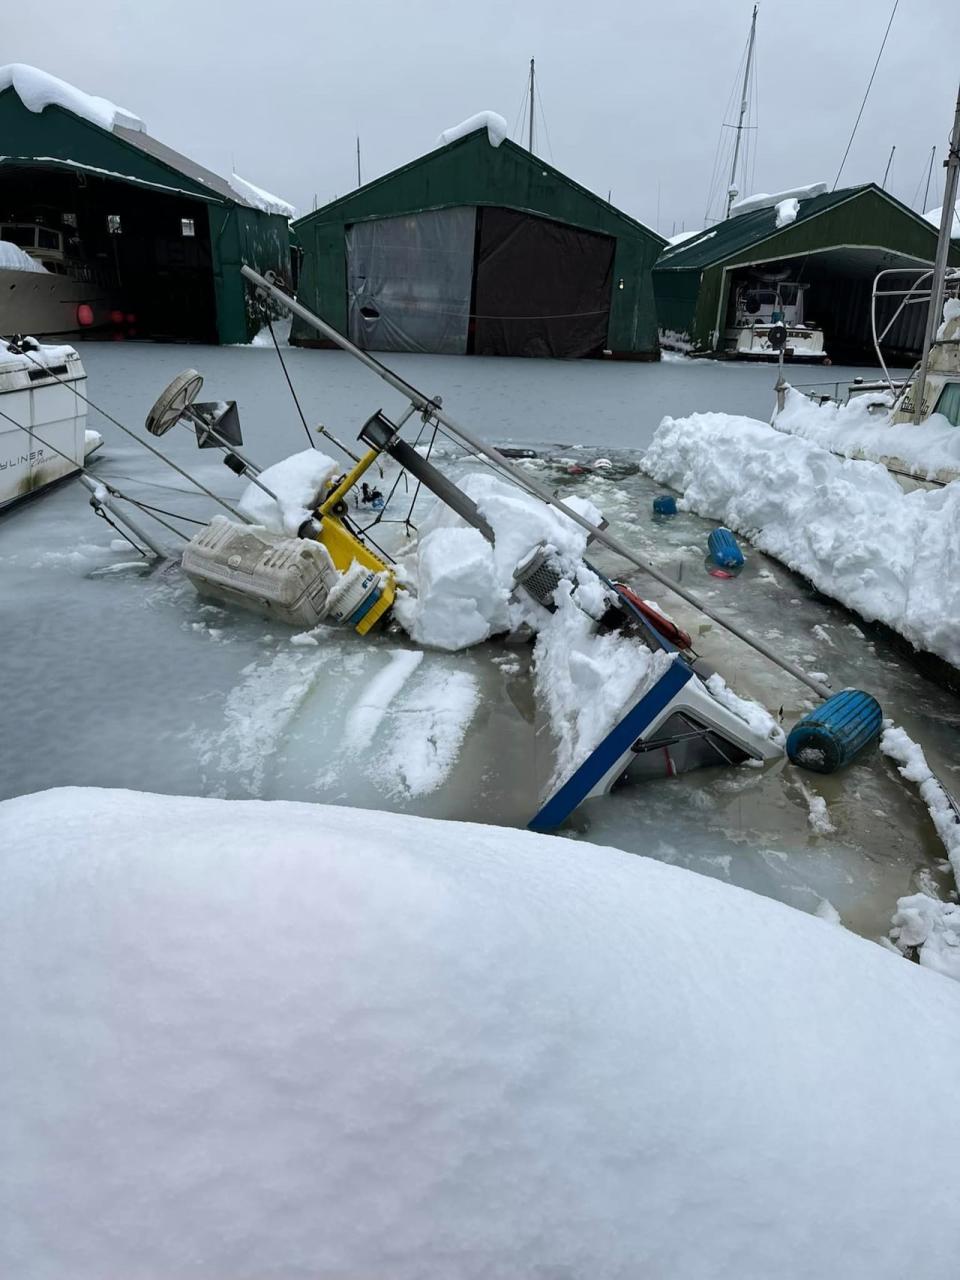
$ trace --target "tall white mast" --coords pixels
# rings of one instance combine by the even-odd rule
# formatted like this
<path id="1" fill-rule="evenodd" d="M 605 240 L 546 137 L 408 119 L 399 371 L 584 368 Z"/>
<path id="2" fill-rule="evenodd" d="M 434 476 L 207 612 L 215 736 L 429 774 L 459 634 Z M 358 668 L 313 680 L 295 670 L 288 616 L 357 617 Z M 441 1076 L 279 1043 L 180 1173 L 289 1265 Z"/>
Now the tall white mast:
<path id="1" fill-rule="evenodd" d="M 727 199 L 726 218 L 730 218 L 730 211 L 738 193 L 735 183 L 745 117 L 748 109 L 749 89 L 754 49 L 758 5 L 754 4 L 748 46 L 747 57 L 742 90 L 739 118 L 736 130 L 736 137 L 728 187 Z"/>
<path id="2" fill-rule="evenodd" d="M 534 121 L 535 99 L 535 61 L 533 57 L 530 59 L 529 82 L 529 111 L 528 134 L 528 150 L 532 155 L 534 142 Z"/>
<path id="3" fill-rule="evenodd" d="M 960 171 L 960 90 L 958 95 L 946 166 L 945 188 L 939 236 L 931 286 L 930 301 L 922 357 L 914 392 L 914 424 L 920 423 L 930 349 L 941 321 L 949 252 L 951 244 Z"/>

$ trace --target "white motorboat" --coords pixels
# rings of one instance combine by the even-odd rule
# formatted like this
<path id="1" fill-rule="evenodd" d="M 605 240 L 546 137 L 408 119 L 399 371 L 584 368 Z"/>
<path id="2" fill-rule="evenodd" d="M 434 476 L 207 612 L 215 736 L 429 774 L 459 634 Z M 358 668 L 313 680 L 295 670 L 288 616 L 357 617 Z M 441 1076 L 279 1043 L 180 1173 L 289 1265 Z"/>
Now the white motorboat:
<path id="1" fill-rule="evenodd" d="M 76 234 L 68 226 L 60 230 L 41 221 L 0 223 L 0 333 L 52 336 L 74 334 L 108 327 L 118 305 L 118 290 L 115 278 L 108 268 L 86 259 Z"/>
<path id="2" fill-rule="evenodd" d="M 44 346 L 31 339 L 24 339 L 19 350 L 0 341 L 0 509 L 81 471 L 86 457 L 103 442 L 98 433 L 86 429 L 87 403 L 74 392 L 85 393 L 86 374 L 78 353 L 70 346 Z"/>
<path id="3" fill-rule="evenodd" d="M 780 348 L 771 341 L 771 331 L 775 338 L 786 328 L 783 353 L 787 360 L 821 362 L 827 360 L 822 329 L 804 320 L 804 296 L 809 284 L 793 281 L 761 278 L 738 288 L 734 299 L 732 322 L 724 332 L 724 353 L 734 358 L 768 360 L 779 360 Z"/>

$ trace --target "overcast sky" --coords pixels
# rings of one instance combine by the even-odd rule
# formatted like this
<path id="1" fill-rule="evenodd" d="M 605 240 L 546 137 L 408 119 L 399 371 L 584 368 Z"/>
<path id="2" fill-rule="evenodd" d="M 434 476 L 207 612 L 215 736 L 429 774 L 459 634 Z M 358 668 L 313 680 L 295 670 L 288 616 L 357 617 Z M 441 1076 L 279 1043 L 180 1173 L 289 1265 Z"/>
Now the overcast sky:
<path id="1" fill-rule="evenodd" d="M 441 130 L 484 108 L 500 112 L 513 130 L 522 103 L 530 56 L 535 56 L 548 136 L 537 116 L 539 154 L 648 225 L 658 224 L 662 233 L 702 226 L 721 125 L 746 42 L 753 0 L 604 0 L 491 0 L 469 5 L 437 0 L 283 0 L 84 0 L 47 0 L 25 20 L 23 6 L 4 0 L 0 8 L 1 60 L 31 63 L 135 111 L 153 135 L 220 173 L 235 171 L 306 210 L 356 186 L 355 138 L 360 134 L 365 182 L 430 150 Z M 773 191 L 822 179 L 832 184 L 890 14 L 890 0 L 761 0 L 758 26 L 755 190 Z M 938 144 L 930 204 L 934 203 L 957 90 L 960 8 L 954 0 L 902 0 L 841 184 L 882 178 L 891 146 L 897 146 L 888 189 L 910 204 L 919 199 L 931 145 Z"/>

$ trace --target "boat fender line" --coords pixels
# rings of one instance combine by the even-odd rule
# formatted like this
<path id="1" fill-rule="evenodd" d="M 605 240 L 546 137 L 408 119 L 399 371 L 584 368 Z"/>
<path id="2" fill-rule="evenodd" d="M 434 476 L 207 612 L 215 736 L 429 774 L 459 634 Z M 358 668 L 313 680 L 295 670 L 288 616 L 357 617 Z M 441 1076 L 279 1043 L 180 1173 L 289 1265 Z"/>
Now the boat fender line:
<path id="1" fill-rule="evenodd" d="M 787 738 L 786 751 L 793 764 L 811 771 L 828 774 L 848 765 L 863 751 L 877 742 L 882 728 L 883 714 L 879 703 L 872 695 L 860 690 L 848 689 L 835 694 L 820 706 L 807 714 L 794 726 Z"/>

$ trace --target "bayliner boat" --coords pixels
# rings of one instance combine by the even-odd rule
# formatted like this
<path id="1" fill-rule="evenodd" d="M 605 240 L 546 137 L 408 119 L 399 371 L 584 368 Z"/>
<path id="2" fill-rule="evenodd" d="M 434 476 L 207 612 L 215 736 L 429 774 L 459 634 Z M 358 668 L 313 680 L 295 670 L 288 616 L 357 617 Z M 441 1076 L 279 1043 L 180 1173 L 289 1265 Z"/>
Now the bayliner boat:
<path id="1" fill-rule="evenodd" d="M 102 443 L 102 436 L 86 429 L 87 405 L 83 396 L 87 376 L 77 352 L 70 346 L 43 346 L 30 337 L 12 346 L 0 340 L 0 509 L 81 471 L 85 461 Z"/>

